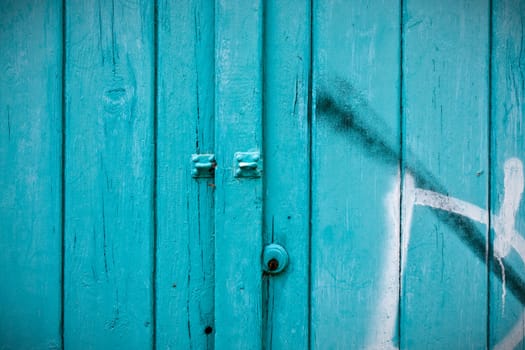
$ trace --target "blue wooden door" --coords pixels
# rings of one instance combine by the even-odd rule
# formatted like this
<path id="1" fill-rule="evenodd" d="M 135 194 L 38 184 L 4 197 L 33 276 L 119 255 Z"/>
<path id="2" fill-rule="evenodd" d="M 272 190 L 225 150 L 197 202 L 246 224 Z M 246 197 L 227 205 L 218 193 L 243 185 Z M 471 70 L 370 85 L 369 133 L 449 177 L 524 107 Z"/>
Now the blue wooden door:
<path id="1" fill-rule="evenodd" d="M 516 24 L 523 21 L 523 3 L 507 1 L 407 1 L 395 4 L 371 0 L 350 6 L 343 2 L 313 2 L 313 71 L 311 284 L 311 344 L 313 348 L 510 349 L 523 347 L 525 257 L 523 247 L 524 207 L 522 203 L 524 144 L 523 85 L 519 65 L 523 58 L 519 53 L 524 39 Z"/>
<path id="2" fill-rule="evenodd" d="M 2 2 L 0 24 L 0 114 L 0 349 L 525 349 L 525 207 L 523 203 L 525 147 L 525 72 L 524 37 L 525 2 L 518 0 L 295 1 L 268 1 L 15 0 Z M 278 273 L 285 261 L 275 244 L 285 249 L 289 263 Z"/>

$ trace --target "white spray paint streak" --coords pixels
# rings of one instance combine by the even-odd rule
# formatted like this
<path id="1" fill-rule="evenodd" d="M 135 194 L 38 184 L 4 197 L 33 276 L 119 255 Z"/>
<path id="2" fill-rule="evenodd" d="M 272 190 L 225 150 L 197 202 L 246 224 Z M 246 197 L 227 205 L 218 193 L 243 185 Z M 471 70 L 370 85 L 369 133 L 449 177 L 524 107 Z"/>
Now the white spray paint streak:
<path id="1" fill-rule="evenodd" d="M 494 250 L 494 254 L 500 264 L 502 271 L 503 293 L 502 297 L 503 301 L 502 312 L 504 311 L 506 290 L 505 285 L 505 272 L 502 261 L 510 252 L 511 247 L 518 253 L 525 264 L 525 241 L 521 235 L 515 230 L 516 217 L 522 197 L 524 188 L 524 179 L 522 162 L 516 158 L 509 158 L 504 165 L 504 195 L 499 213 L 494 218 L 494 229 L 495 233 Z M 513 349 L 524 339 L 525 333 L 525 312 L 523 312 L 521 317 L 508 334 L 496 345 L 494 349 L 501 350 Z"/>
<path id="2" fill-rule="evenodd" d="M 399 303 L 399 270 L 401 265 L 401 275 L 403 274 L 404 264 L 408 246 L 414 202 L 414 181 L 411 175 L 405 176 L 403 188 L 403 233 L 402 240 L 403 244 L 401 257 L 402 261 L 400 266 L 399 258 L 400 236 L 399 237 L 401 223 L 400 206 L 400 177 L 399 173 L 390 190 L 385 197 L 384 203 L 387 215 L 386 223 L 388 232 L 386 241 L 384 245 L 385 249 L 385 255 L 382 280 L 380 288 L 382 295 L 380 294 L 375 317 L 371 319 L 366 349 L 372 350 L 393 349 L 397 349 L 392 340 L 392 334 L 396 333 L 398 307 Z"/>
<path id="3" fill-rule="evenodd" d="M 519 159 L 515 158 L 511 158 L 505 162 L 504 169 L 504 194 L 502 204 L 498 214 L 491 216 L 495 231 L 494 252 L 496 257 L 505 258 L 510 252 L 513 247 L 525 262 L 525 240 L 515 229 L 516 216 L 522 197 L 524 185 L 523 165 Z M 472 220 L 488 225 L 488 215 L 487 211 L 471 203 L 467 202 L 432 191 L 415 188 L 415 205 L 426 206 L 450 212 L 464 216 Z"/>
<path id="4" fill-rule="evenodd" d="M 511 237 L 510 242 L 511 245 L 520 256 L 524 262 L 525 264 L 525 240 L 518 232 L 514 230 L 512 233 Z"/>
<path id="5" fill-rule="evenodd" d="M 400 177 L 398 173 L 391 190 L 386 196 L 384 200 L 384 204 L 387 215 L 386 218 L 387 235 L 384 245 L 384 257 L 381 282 L 379 289 L 380 293 L 375 315 L 371 320 L 368 329 L 368 337 L 366 349 L 372 350 L 389 349 L 397 349 L 393 343 L 392 336 L 396 329 L 397 315 L 399 300 L 399 245 L 400 209 L 399 205 L 400 195 Z"/>
<path id="6" fill-rule="evenodd" d="M 405 176 L 403 190 L 402 222 L 402 243 L 401 266 L 401 274 L 403 275 L 406 264 L 406 259 L 408 252 L 408 248 L 410 240 L 411 230 L 411 226 L 414 206 L 416 202 L 416 195 L 415 180 L 411 174 L 407 173 Z"/>
<path id="7" fill-rule="evenodd" d="M 498 260 L 502 274 L 502 312 L 504 314 L 506 297 L 506 282 L 504 266 L 502 261 L 510 252 L 513 247 L 525 263 L 525 243 L 522 237 L 515 230 L 515 224 L 517 212 L 520 204 L 523 191 L 524 182 L 523 177 L 523 167 L 521 161 L 515 158 L 511 158 L 504 163 L 504 194 L 501 207 L 499 213 L 493 217 L 495 234 L 494 245 L 494 257 Z"/>
<path id="8" fill-rule="evenodd" d="M 428 190 L 419 189 L 415 189 L 415 205 L 426 206 L 433 208 L 439 209 L 467 217 L 473 220 L 488 225 L 488 216 L 486 210 L 467 202 Z"/>
<path id="9" fill-rule="evenodd" d="M 506 290 L 505 270 L 502 259 L 510 253 L 511 248 L 516 251 L 525 264 L 525 240 L 515 229 L 516 216 L 521 202 L 524 187 L 523 164 L 518 158 L 509 158 L 504 165 L 504 183 L 502 204 L 497 215 L 491 215 L 495 235 L 494 244 L 494 255 L 500 265 L 502 272 L 502 290 L 503 308 L 505 304 Z M 488 226 L 489 212 L 471 203 L 428 190 L 415 188 L 414 179 L 409 173 L 405 175 L 403 190 L 403 201 L 402 222 L 403 230 L 402 239 L 401 274 L 403 274 L 406 263 L 407 252 L 410 239 L 410 229 L 414 205 L 425 206 L 446 211 L 463 216 Z M 387 223 L 391 224 L 394 228 L 390 235 L 396 236 L 399 232 L 400 221 L 399 210 L 395 211 L 396 206 L 399 202 L 399 174 L 392 189 L 385 198 L 385 204 L 387 211 Z M 503 340 L 497 345 L 497 349 L 512 349 L 523 339 L 525 331 L 525 311 L 521 318 Z M 391 291 L 386 291 L 380 304 L 380 310 L 391 310 L 393 302 L 399 303 L 399 295 L 393 295 Z M 387 258 L 384 270 L 384 281 L 391 281 L 393 272 Z M 394 334 L 396 325 L 395 320 L 385 323 L 385 329 Z M 384 340 L 371 338 L 370 349 L 376 349 L 378 345 L 384 344 Z M 375 322 L 384 322 L 379 315 Z M 389 259 L 391 252 L 386 252 Z M 386 247 L 393 246 L 387 243 Z"/>
<path id="10" fill-rule="evenodd" d="M 506 283 L 504 266 L 502 259 L 506 257 L 510 252 L 513 247 L 525 263 L 525 241 L 522 236 L 515 231 L 515 225 L 517 212 L 522 198 L 524 184 L 523 173 L 523 167 L 521 161 L 516 158 L 509 158 L 504 165 L 504 193 L 501 207 L 498 214 L 491 216 L 494 227 L 495 236 L 494 243 L 494 255 L 500 265 L 502 273 L 502 301 L 504 310 L 506 295 Z M 472 220 L 488 225 L 488 211 L 471 203 L 428 190 L 420 189 L 415 189 L 415 195 L 416 199 L 415 204 L 418 205 L 431 207 L 464 216 Z"/>
<path id="11" fill-rule="evenodd" d="M 517 212 L 520 204 L 523 191 L 524 182 L 523 175 L 523 166 L 520 160 L 515 158 L 511 158 L 504 163 L 504 195 L 499 213 L 494 219 L 494 228 L 496 235 L 494 245 L 494 253 L 497 257 L 504 258 L 509 254 L 511 247 L 524 254 L 519 254 L 525 261 L 525 247 L 520 246 L 520 241 L 513 237 L 520 236 L 515 230 L 515 224 Z"/>
<path id="12" fill-rule="evenodd" d="M 503 262 L 503 258 L 496 256 L 496 258 L 500 267 L 502 276 L 502 297 L 501 295 L 502 301 L 502 314 L 504 314 L 506 299 L 506 281 L 505 268 Z"/>

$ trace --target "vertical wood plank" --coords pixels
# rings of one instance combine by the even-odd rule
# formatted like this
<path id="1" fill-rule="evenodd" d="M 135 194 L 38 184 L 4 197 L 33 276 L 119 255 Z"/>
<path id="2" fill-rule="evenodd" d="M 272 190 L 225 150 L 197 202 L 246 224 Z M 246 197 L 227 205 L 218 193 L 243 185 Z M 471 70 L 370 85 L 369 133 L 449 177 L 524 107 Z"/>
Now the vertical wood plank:
<path id="1" fill-rule="evenodd" d="M 61 295 L 61 146 L 62 20 L 62 7 L 60 1 L 18 1 L 3 1 L 0 10 L 0 68 L 2 75 L 0 82 L 0 114 L 0 202 L 0 349 L 60 349 Z"/>
<path id="2" fill-rule="evenodd" d="M 522 1 L 507 0 L 493 1 L 492 64 L 492 111 L 491 156 L 491 192 L 493 255 L 490 278 L 490 347 L 496 349 L 523 349 L 525 345 L 525 238 L 525 205 L 523 199 L 523 164 L 525 157 L 525 40 L 524 32 L 525 16 L 525 5 Z"/>
<path id="3" fill-rule="evenodd" d="M 214 2 L 207 0 L 189 1 L 160 1 L 158 11 L 158 113 L 158 168 L 157 213 L 158 221 L 157 282 L 157 348 L 198 349 L 213 348 L 214 268 L 214 223 L 213 216 L 214 178 L 195 179 L 191 177 L 190 160 L 192 154 L 214 153 Z"/>
<path id="4" fill-rule="evenodd" d="M 401 348 L 450 349 L 477 349 L 486 347 L 487 313 L 487 226 L 477 221 L 470 209 L 454 211 L 453 197 L 484 209 L 488 207 L 488 111 L 489 11 L 488 1 L 430 1 L 408 0 L 404 2 L 403 25 L 403 119 L 404 199 L 402 253 Z M 418 189 L 432 191 L 420 196 Z"/>
<path id="5" fill-rule="evenodd" d="M 262 178 L 234 178 L 234 154 L 238 152 L 261 151 L 262 145 L 262 44 L 263 10 L 261 1 L 233 1 L 217 0 L 215 6 L 216 12 L 215 63 L 216 85 L 215 97 L 216 113 L 215 134 L 217 159 L 215 221 L 216 226 L 215 247 L 216 284 L 215 289 L 215 344 L 217 348 L 258 349 L 262 347 L 262 301 L 261 286 L 262 272 L 261 268 L 262 234 Z"/>
<path id="6" fill-rule="evenodd" d="M 399 148 L 399 28 L 400 8 L 398 3 L 370 0 L 350 4 L 345 1 L 314 1 L 313 24 L 313 36 L 315 111 L 313 123 L 312 168 L 312 252 L 311 347 L 316 349 L 391 348 L 394 344 L 398 297 L 399 261 L 399 185 L 397 180 Z"/>
<path id="7" fill-rule="evenodd" d="M 308 348 L 309 278 L 309 135 L 308 104 L 310 65 L 310 3 L 306 1 L 266 1 L 264 12 L 264 138 L 265 169 L 264 174 L 264 239 L 266 244 L 277 243 L 285 247 L 290 257 L 290 266 L 279 275 L 265 277 L 264 285 L 263 312 L 265 333 L 263 340 L 267 349 Z"/>
<path id="8" fill-rule="evenodd" d="M 109 348 L 145 349 L 152 346 L 153 190 L 153 14 L 153 7 L 150 1 L 102 1 L 68 1 L 66 5 L 66 173 L 65 192 L 66 196 L 65 269 L 65 326 L 64 335 L 66 348 L 100 349 Z"/>

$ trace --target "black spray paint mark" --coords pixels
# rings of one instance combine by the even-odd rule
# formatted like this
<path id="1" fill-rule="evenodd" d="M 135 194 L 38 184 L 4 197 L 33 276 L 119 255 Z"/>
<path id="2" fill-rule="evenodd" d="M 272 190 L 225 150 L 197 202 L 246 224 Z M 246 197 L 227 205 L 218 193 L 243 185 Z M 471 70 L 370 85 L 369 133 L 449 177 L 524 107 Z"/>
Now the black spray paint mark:
<path id="1" fill-rule="evenodd" d="M 324 91 L 317 92 L 316 105 L 316 119 L 320 122 L 325 122 L 337 130 L 346 134 L 353 140 L 362 145 L 365 150 L 373 156 L 379 157 L 388 163 L 398 165 L 400 161 L 399 145 L 389 144 L 381 131 L 388 129 L 377 115 L 359 95 L 354 87 L 344 82 L 339 82 L 335 84 L 337 90 L 342 96 L 349 97 L 345 103 L 339 103 L 328 93 Z M 449 227 L 473 252 L 477 258 L 485 263 L 487 258 L 486 243 L 484 236 L 471 220 L 456 214 L 436 209 L 431 212 L 443 223 Z M 409 151 L 405 151 L 404 167 L 413 177 L 418 187 L 449 195 L 445 187 L 419 162 L 413 161 L 414 157 L 410 155 Z M 503 260 L 504 271 L 507 288 L 525 306 L 525 283 L 514 268 Z M 489 267 L 501 282 L 503 280 L 502 271 L 496 258 L 492 256 L 492 262 Z M 367 122 L 372 119 L 373 123 Z"/>

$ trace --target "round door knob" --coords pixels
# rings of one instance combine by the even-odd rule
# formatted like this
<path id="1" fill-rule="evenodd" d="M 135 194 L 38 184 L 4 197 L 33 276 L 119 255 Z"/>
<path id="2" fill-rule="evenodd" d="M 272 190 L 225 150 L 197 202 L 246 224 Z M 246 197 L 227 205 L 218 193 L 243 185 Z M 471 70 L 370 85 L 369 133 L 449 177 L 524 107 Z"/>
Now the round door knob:
<path id="1" fill-rule="evenodd" d="M 285 269 L 288 264 L 288 255 L 285 249 L 281 245 L 275 244 L 268 244 L 264 249 L 262 258 L 263 268 L 264 271 L 271 274 L 276 274 L 281 272 Z"/>

